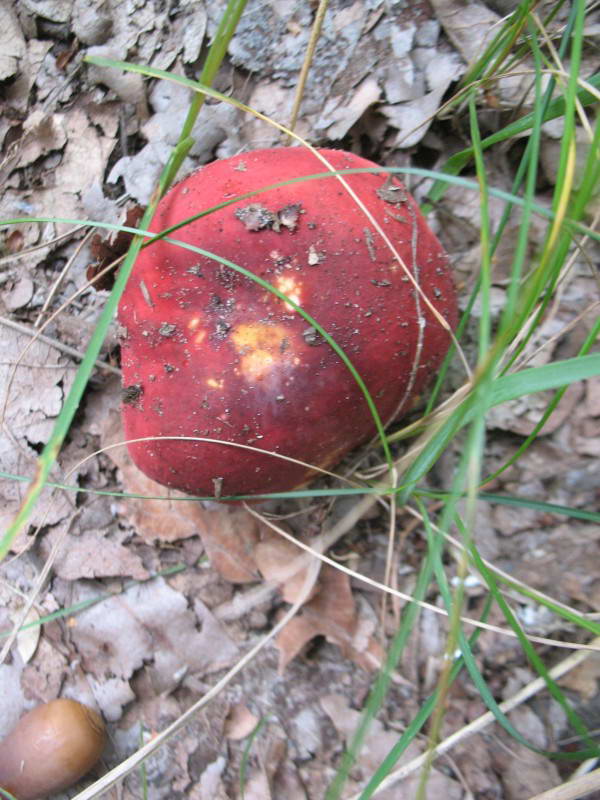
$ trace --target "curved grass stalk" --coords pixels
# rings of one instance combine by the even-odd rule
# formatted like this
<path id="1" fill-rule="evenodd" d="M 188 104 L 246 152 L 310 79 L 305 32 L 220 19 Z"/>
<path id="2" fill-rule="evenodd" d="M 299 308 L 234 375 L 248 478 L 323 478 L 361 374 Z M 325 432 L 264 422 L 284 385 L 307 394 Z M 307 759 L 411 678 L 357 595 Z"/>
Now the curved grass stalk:
<path id="1" fill-rule="evenodd" d="M 117 277 L 114 287 L 102 311 L 80 367 L 49 439 L 37 461 L 35 476 L 18 513 L 0 543 L 0 561 L 8 548 L 5 542 L 11 542 L 27 521 L 44 486 L 74 417 L 91 373 L 135 260 L 141 248 L 142 239 L 136 235 Z M 211 46 L 201 77 L 204 82 L 211 83 L 224 56 L 246 0 L 229 0 L 219 24 L 218 33 Z M 183 134 L 162 174 L 156 191 L 142 218 L 141 228 L 149 227 L 161 193 L 165 191 L 174 177 L 178 166 L 183 160 L 189 137 L 184 126 Z M 185 124 L 192 126 L 195 118 L 191 110 Z M 196 115 L 200 108 L 201 103 L 196 106 Z"/>

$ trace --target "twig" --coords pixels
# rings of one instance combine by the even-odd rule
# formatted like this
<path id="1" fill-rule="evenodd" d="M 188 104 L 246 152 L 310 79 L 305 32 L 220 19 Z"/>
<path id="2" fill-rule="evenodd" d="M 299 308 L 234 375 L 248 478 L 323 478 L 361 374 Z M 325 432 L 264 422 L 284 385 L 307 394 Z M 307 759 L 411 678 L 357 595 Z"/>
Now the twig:
<path id="1" fill-rule="evenodd" d="M 194 715 L 227 686 L 234 676 L 242 670 L 288 623 L 308 599 L 318 575 L 320 565 L 318 560 L 313 560 L 307 572 L 306 578 L 301 589 L 297 600 L 267 635 L 263 638 L 222 678 L 201 698 L 197 701 L 174 722 L 101 778 L 75 796 L 72 800 L 91 800 L 112 786 L 119 780 L 132 771 L 146 758 L 154 752 L 192 719 Z"/>
<path id="2" fill-rule="evenodd" d="M 587 774 L 576 777 L 561 785 L 530 798 L 530 800 L 579 800 L 594 791 L 600 789 L 600 767 Z"/>
<path id="3" fill-rule="evenodd" d="M 289 125 L 289 129 L 293 131 L 296 125 L 300 107 L 303 97 L 306 82 L 309 70 L 313 59 L 316 46 L 321 30 L 328 4 L 328 0 L 320 0 L 311 32 L 299 78 L 296 91 Z"/>
<path id="4" fill-rule="evenodd" d="M 61 352 L 78 360 L 82 360 L 84 356 L 81 352 L 69 346 L 36 331 L 25 325 L 4 317 L 0 316 L 0 324 L 26 335 L 35 338 Z M 97 360 L 95 363 L 97 367 L 116 375 L 121 375 L 121 370 L 103 361 Z"/>
<path id="5" fill-rule="evenodd" d="M 495 721 L 495 715 L 488 711 L 441 742 L 435 749 L 435 755 L 438 756 L 450 750 L 453 746 L 474 734 L 479 732 Z M 372 795 L 374 797 L 422 767 L 428 757 L 428 753 L 424 753 L 405 764 L 382 781 Z M 499 704 L 499 708 L 506 713 L 520 705 L 546 687 L 546 682 L 544 678 L 537 678 L 524 687 L 511 698 Z M 583 662 L 589 655 L 590 651 L 580 651 L 570 655 L 549 671 L 550 676 L 556 680 Z M 554 795 L 545 793 L 530 800 L 574 800 L 580 796 L 579 794 Z M 596 770 L 589 775 L 596 775 L 596 789 L 599 784 L 600 770 Z M 347 800 L 359 800 L 363 792 L 359 792 Z M 596 638 L 592 644 L 596 646 L 600 646 L 600 638 Z"/>
<path id="6" fill-rule="evenodd" d="M 67 261 L 53 285 L 47 296 L 35 322 L 35 327 L 38 328 L 42 322 L 44 316 L 63 281 L 73 265 L 75 261 L 80 254 L 83 248 L 94 234 L 96 229 L 92 228 L 86 232 L 82 240 L 77 245 L 74 252 Z"/>

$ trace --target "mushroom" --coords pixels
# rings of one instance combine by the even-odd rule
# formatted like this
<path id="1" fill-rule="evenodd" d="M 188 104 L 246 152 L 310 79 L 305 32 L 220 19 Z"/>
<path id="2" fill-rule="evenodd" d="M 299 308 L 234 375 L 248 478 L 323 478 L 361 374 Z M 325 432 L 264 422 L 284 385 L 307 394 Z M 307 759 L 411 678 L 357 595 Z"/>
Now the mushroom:
<path id="1" fill-rule="evenodd" d="M 40 705 L 24 715 L 0 745 L 0 787 L 20 800 L 35 800 L 60 791 L 75 783 L 94 766 L 100 757 L 106 741 L 104 724 L 96 712 L 76 701 L 62 698 Z"/>
<path id="2" fill-rule="evenodd" d="M 123 424 L 128 440 L 150 437 L 200 437 L 218 442 L 163 439 L 129 443 L 129 451 L 139 468 L 158 483 L 193 494 L 216 497 L 290 490 L 309 481 L 321 469 L 330 468 L 375 433 L 375 425 L 363 393 L 347 367 L 324 338 L 295 309 L 292 302 L 310 314 L 343 349 L 365 383 L 385 424 L 405 413 L 439 367 L 451 341 L 449 331 L 457 322 L 457 301 L 446 254 L 404 186 L 368 160 L 340 150 L 320 150 L 335 169 L 364 168 L 373 170 L 344 178 L 400 253 L 412 281 L 368 218 L 339 181 L 331 176 L 291 183 L 232 203 L 177 230 L 173 237 L 223 257 L 268 282 L 288 298 L 287 302 L 227 265 L 160 239 L 141 251 L 120 302 L 119 319 L 122 326 Z M 326 171 L 312 152 L 298 147 L 259 150 L 211 163 L 174 186 L 160 202 L 151 228 L 155 233 L 228 200 L 278 182 Z M 431 306 L 448 324 L 442 325 Z"/>

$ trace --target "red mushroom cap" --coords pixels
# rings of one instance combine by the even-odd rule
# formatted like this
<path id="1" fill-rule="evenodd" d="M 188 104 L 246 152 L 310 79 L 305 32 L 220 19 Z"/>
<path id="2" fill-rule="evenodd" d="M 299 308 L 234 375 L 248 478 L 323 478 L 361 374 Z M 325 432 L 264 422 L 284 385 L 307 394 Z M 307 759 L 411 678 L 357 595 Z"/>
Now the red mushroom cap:
<path id="1" fill-rule="evenodd" d="M 125 330 L 122 344 L 123 416 L 127 439 L 167 436 L 202 437 L 259 448 L 322 468 L 333 467 L 346 453 L 373 435 L 375 425 L 361 389 L 332 347 L 289 305 L 251 279 L 214 260 L 161 240 L 140 253 L 120 303 L 119 320 Z M 172 236 L 229 260 L 269 282 L 311 315 L 341 346 L 363 379 L 384 423 L 401 415 L 439 367 L 451 339 L 370 222 L 335 176 L 289 184 L 236 202 L 180 228 Z M 197 495 L 226 496 L 289 490 L 308 481 L 316 473 L 302 465 L 248 449 L 198 441 L 159 440 L 128 445 L 134 461 L 148 476 L 167 486 Z M 376 171 L 345 176 L 348 182 L 393 243 L 428 300 L 453 328 L 457 320 L 456 298 L 445 252 L 402 184 L 365 159 L 344 151 L 320 150 L 335 169 L 370 168 Z M 301 147 L 254 151 L 209 164 L 174 186 L 160 202 L 151 230 L 157 232 L 234 197 L 280 182 L 327 171 L 313 153 Z"/>

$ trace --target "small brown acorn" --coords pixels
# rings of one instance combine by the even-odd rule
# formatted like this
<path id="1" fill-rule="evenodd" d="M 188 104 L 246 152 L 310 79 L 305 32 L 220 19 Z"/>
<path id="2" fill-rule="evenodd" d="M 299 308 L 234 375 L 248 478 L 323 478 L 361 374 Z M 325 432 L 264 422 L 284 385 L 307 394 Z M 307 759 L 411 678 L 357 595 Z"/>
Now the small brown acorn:
<path id="1" fill-rule="evenodd" d="M 100 757 L 106 743 L 106 734 L 103 722 L 98 713 L 76 701 L 62 698 L 40 705 L 24 715 L 0 745 L 0 788 L 11 794 L 19 800 L 36 800 L 60 791 L 74 784 L 93 767 Z"/>

